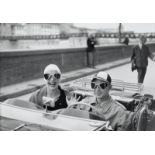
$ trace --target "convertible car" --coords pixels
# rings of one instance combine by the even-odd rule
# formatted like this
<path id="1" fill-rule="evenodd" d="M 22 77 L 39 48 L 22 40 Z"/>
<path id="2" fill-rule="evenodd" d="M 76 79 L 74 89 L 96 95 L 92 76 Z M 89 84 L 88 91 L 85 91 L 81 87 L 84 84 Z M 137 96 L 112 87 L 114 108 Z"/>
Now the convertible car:
<path id="1" fill-rule="evenodd" d="M 65 90 L 69 87 L 74 87 L 72 94 L 73 94 L 72 100 L 67 98 L 69 105 L 67 108 L 54 111 L 50 112 L 46 110 L 39 110 L 35 107 L 33 103 L 25 101 L 18 99 L 9 99 L 1 103 L 0 104 L 0 130 L 5 131 L 37 131 L 37 130 L 41 131 L 54 130 L 59 131 L 57 130 L 80 131 L 111 131 L 113 130 L 111 126 L 109 121 L 104 119 L 98 115 L 89 111 L 83 109 L 80 107 L 85 106 L 90 108 L 94 108 L 89 102 L 89 98 L 93 97 L 93 91 L 90 87 L 90 81 L 91 77 L 86 77 L 71 82 L 63 86 Z M 119 80 L 112 79 L 112 89 L 110 93 L 112 97 L 116 100 L 121 104 L 126 107 L 126 109 L 135 113 L 135 115 L 132 121 L 132 125 L 135 131 L 146 131 L 155 130 L 155 103 L 153 89 L 144 88 L 141 84 L 130 83 Z M 87 98 L 87 103 L 84 99 Z"/>

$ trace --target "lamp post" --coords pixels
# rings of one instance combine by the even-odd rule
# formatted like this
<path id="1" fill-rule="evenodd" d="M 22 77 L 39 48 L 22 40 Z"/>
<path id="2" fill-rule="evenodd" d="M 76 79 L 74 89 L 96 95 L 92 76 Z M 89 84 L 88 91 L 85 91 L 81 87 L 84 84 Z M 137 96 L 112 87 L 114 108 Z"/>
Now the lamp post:
<path id="1" fill-rule="evenodd" d="M 119 39 L 119 43 L 121 43 L 121 39 L 122 29 L 122 23 L 119 23 L 118 29 Z"/>

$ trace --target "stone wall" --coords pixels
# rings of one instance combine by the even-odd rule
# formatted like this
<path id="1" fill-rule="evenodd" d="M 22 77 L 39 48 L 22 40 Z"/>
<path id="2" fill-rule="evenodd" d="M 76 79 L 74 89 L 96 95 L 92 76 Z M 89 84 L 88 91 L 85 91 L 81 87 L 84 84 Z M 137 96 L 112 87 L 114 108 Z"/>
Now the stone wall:
<path id="1" fill-rule="evenodd" d="M 76 48 L 72 49 L 64 49 L 52 50 L 48 49 L 44 50 L 43 49 L 39 50 L 20 50 L 12 52 L 13 51 L 1 51 L 0 54 L 0 87 L 5 86 L 30 80 L 37 78 L 41 78 L 43 75 L 43 71 L 46 65 L 53 63 L 58 65 L 62 71 L 63 72 L 65 72 L 79 69 L 84 68 L 87 66 L 86 52 L 86 48 Z M 115 46 L 97 47 L 96 48 L 96 64 L 103 64 L 107 62 L 112 62 L 112 61 L 121 59 L 126 58 L 131 56 L 132 49 L 132 45 L 128 46 L 120 45 Z M 155 51 L 155 44 L 148 44 L 149 47 L 151 51 Z"/>

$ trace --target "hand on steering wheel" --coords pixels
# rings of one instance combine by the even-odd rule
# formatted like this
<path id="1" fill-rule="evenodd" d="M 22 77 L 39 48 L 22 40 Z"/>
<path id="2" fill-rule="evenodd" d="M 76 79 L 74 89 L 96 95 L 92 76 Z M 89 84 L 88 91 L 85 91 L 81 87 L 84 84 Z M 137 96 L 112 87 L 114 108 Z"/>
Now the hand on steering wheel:
<path id="1" fill-rule="evenodd" d="M 71 96 L 69 100 L 66 96 L 66 99 L 68 104 L 68 108 L 79 108 L 81 110 L 85 110 L 89 111 L 91 109 L 97 113 L 99 113 L 97 109 L 93 106 L 92 105 L 82 101 L 79 101 L 79 98 L 81 98 L 76 96 L 78 95 L 75 94 Z"/>
<path id="2" fill-rule="evenodd" d="M 71 108 L 75 106 L 75 104 L 78 108 L 78 104 L 81 111 L 82 110 L 86 110 L 85 106 L 86 107 L 89 107 L 88 111 L 89 109 L 90 111 L 90 108 L 95 111 L 98 112 L 98 110 L 93 106 L 87 103 L 81 101 L 79 102 L 75 102 L 69 105 L 68 108 Z"/>
<path id="3" fill-rule="evenodd" d="M 73 93 L 75 94 L 73 94 L 70 96 L 66 97 L 67 105 L 68 103 L 68 108 L 74 108 L 82 110 L 90 111 L 91 108 L 92 110 L 92 111 L 98 115 L 102 115 L 97 108 L 96 108 L 90 104 L 86 102 L 82 101 L 79 101 L 80 97 L 80 95 L 78 98 L 77 94 Z"/>

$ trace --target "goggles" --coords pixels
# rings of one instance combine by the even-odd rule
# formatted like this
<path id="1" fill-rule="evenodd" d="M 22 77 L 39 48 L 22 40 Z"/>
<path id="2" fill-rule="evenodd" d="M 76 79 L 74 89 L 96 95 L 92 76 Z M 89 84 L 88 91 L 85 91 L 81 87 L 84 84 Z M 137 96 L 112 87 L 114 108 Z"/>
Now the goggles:
<path id="1" fill-rule="evenodd" d="M 47 80 L 48 80 L 52 77 L 57 78 L 55 79 L 60 79 L 61 75 L 58 73 L 52 75 L 48 74 L 44 74 L 44 78 Z"/>
<path id="2" fill-rule="evenodd" d="M 98 87 L 103 88 L 101 89 L 105 89 L 108 85 L 108 82 L 103 82 L 99 84 L 94 83 L 96 82 L 91 82 L 91 87 L 92 89 L 96 89 Z"/>

